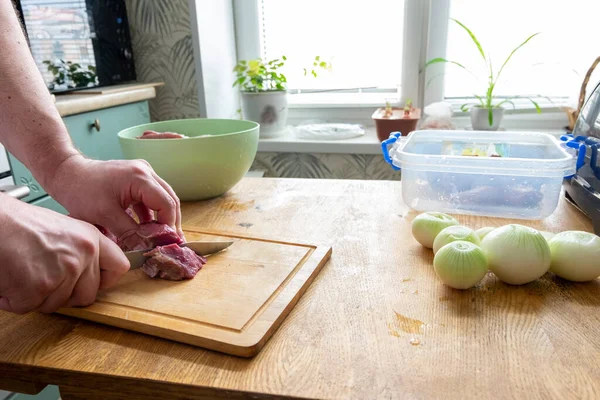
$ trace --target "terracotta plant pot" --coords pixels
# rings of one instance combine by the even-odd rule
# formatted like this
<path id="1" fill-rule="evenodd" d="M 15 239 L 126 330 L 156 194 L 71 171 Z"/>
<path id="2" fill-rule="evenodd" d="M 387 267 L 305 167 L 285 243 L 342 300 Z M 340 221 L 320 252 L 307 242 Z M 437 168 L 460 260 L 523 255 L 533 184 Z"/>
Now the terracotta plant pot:
<path id="1" fill-rule="evenodd" d="M 405 117 L 404 108 L 398 107 L 393 107 L 391 115 L 386 115 L 386 108 L 379 108 L 373 113 L 372 118 L 375 122 L 377 135 L 379 140 L 383 141 L 389 138 L 390 134 L 394 132 L 401 132 L 402 136 L 406 136 L 413 131 L 416 130 L 417 124 L 421 115 L 421 110 L 417 108 L 413 108 L 408 116 Z"/>

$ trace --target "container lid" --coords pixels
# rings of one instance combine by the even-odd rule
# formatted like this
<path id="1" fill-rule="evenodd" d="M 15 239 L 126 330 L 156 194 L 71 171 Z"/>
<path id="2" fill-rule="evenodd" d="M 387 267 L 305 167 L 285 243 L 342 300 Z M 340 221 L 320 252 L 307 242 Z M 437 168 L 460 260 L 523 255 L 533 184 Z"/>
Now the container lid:
<path id="1" fill-rule="evenodd" d="M 564 177 L 573 175 L 576 169 L 575 150 L 568 148 L 565 143 L 546 133 L 505 131 L 501 132 L 471 131 L 458 131 L 423 130 L 412 132 L 407 138 L 401 137 L 388 152 L 393 165 L 403 169 L 440 172 L 456 172 L 474 174 L 485 174 L 519 176 Z"/>

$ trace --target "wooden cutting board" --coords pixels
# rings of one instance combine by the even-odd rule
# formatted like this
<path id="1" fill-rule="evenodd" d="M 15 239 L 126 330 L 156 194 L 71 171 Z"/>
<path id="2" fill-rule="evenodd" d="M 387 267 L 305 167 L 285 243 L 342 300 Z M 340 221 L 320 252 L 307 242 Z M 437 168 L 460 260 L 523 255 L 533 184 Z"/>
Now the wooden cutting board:
<path id="1" fill-rule="evenodd" d="M 187 240 L 213 240 L 232 239 L 236 242 L 223 252 L 208 257 L 208 261 L 194 279 L 176 282 L 150 278 L 140 270 L 129 271 L 115 287 L 99 293 L 96 303 L 88 307 L 60 309 L 59 313 L 160 337 L 243 357 L 251 357 L 257 354 L 294 306 L 331 255 L 331 247 L 278 241 L 217 232 L 198 231 L 193 229 L 184 229 Z"/>

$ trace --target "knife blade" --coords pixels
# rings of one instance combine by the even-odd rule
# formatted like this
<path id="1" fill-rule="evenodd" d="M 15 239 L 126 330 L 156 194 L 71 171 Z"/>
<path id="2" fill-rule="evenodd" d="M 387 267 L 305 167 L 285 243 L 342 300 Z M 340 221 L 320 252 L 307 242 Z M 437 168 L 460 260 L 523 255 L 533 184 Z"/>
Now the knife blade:
<path id="1" fill-rule="evenodd" d="M 194 242 L 189 242 L 180 244 L 179 247 L 187 247 L 189 248 L 199 255 L 206 256 L 219 252 L 231 246 L 234 242 L 232 241 L 198 241 Z M 143 250 L 139 250 L 124 252 L 130 263 L 130 270 L 139 269 L 149 257 L 143 255 L 153 249 L 145 249 Z"/>

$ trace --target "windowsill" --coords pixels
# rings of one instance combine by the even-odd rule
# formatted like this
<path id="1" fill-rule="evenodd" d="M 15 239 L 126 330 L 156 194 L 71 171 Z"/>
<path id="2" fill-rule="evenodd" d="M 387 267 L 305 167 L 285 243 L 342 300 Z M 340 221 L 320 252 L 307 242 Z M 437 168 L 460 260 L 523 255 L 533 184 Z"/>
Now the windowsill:
<path id="1" fill-rule="evenodd" d="M 318 153 L 359 154 L 381 154 L 381 145 L 377 138 L 374 127 L 367 127 L 363 136 L 348 139 L 334 140 L 309 140 L 296 138 L 290 129 L 279 138 L 259 139 L 258 152 L 275 152 Z"/>
<path id="2" fill-rule="evenodd" d="M 294 136 L 293 132 L 288 131 L 279 138 L 259 139 L 258 152 L 264 152 L 289 153 L 317 153 L 340 154 L 364 154 L 381 155 L 381 145 L 376 135 L 375 127 L 366 127 L 364 136 L 349 139 L 335 140 L 311 140 L 299 139 Z M 548 133 L 558 138 L 565 133 L 565 129 L 510 129 L 514 131 L 531 131 Z M 459 125 L 456 129 L 462 129 Z"/>

